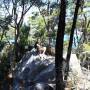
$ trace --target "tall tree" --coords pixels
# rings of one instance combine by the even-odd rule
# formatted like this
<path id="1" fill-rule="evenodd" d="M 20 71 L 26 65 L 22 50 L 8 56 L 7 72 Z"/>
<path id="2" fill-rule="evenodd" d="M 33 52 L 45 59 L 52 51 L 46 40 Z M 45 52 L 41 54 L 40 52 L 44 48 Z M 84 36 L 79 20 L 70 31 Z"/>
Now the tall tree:
<path id="1" fill-rule="evenodd" d="M 68 49 L 67 54 L 66 60 L 67 62 L 66 69 L 65 74 L 66 72 L 65 76 L 65 80 L 67 80 L 69 69 L 69 62 L 72 48 L 73 40 L 74 32 L 76 25 L 78 13 L 79 8 L 81 4 L 80 3 L 81 0 L 77 0 L 76 5 L 74 16 L 72 25 L 70 37 Z"/>
<path id="2" fill-rule="evenodd" d="M 15 29 L 15 56 L 18 61 L 19 56 L 18 55 L 18 49 L 19 51 L 18 46 L 18 41 L 20 33 L 20 29 L 22 26 L 24 18 L 27 13 L 33 5 L 40 4 L 41 5 L 42 0 L 3 0 L 3 5 L 5 6 L 6 12 L 10 15 L 12 15 L 12 22 L 13 22 L 11 26 Z"/>
<path id="3" fill-rule="evenodd" d="M 56 90 L 64 90 L 64 86 L 62 85 L 64 85 L 63 78 L 62 70 L 63 66 L 63 41 L 65 28 L 65 24 L 66 10 L 66 0 L 61 0 L 60 11 L 59 19 L 58 28 L 56 42 L 55 51 L 56 49 L 55 53 L 56 51 L 55 58 L 55 62 L 56 76 Z"/>

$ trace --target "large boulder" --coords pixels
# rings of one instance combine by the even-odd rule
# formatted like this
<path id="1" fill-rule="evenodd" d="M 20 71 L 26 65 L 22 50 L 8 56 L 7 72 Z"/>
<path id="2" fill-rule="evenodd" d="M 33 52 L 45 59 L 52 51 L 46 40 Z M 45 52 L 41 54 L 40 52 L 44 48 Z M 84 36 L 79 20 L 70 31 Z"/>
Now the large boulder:
<path id="1" fill-rule="evenodd" d="M 47 85 L 50 85 L 50 82 L 56 81 L 55 80 L 55 57 L 53 56 L 49 56 L 48 54 L 48 56 L 44 54 L 38 55 L 40 54 L 37 54 L 35 49 L 32 50 L 26 53 L 16 67 L 13 76 L 14 74 L 14 79 L 13 86 L 14 90 L 18 90 L 18 88 L 19 88 L 21 84 L 19 83 L 22 83 L 22 85 L 25 89 L 26 90 L 34 90 L 33 87 L 34 85 L 35 87 L 40 84 L 41 85 L 44 87 L 46 86 L 47 87 Z M 79 62 L 75 54 L 71 54 L 70 63 L 70 70 L 72 74 L 73 77 L 73 74 L 76 74 L 78 78 L 79 77 L 82 75 L 82 71 L 80 65 L 80 60 Z M 50 89 L 50 87 L 54 87 L 55 85 L 56 84 L 51 84 L 51 85 L 52 86 L 48 86 Z M 48 89 L 41 89 L 43 90 L 50 90 Z M 65 53 L 64 57 L 65 59 L 65 55 L 66 55 Z M 40 90 L 40 89 L 36 89 L 39 90 Z M 44 86 L 43 84 L 44 84 L 45 84 Z M 31 88 L 33 89 L 30 89 Z"/>
<path id="2" fill-rule="evenodd" d="M 55 58 L 52 56 L 47 56 L 43 54 L 39 55 L 35 52 L 37 51 L 33 49 L 32 51 L 26 53 L 22 59 L 18 64 L 16 67 L 13 76 L 14 74 L 14 90 L 19 90 L 16 88 L 20 87 L 20 82 L 23 81 L 24 81 L 24 86 L 26 82 L 27 86 L 28 85 L 27 87 L 32 86 L 32 82 L 35 83 L 36 86 L 38 82 L 39 83 L 42 82 L 48 84 L 46 83 L 53 81 L 51 80 L 55 80 L 55 66 L 54 62 Z M 33 90 L 35 89 L 30 89 L 32 90 Z M 28 90 L 29 90 L 29 89 L 25 89 Z M 29 82 L 29 86 L 28 84 Z M 43 88 L 42 90 L 44 90 Z"/>

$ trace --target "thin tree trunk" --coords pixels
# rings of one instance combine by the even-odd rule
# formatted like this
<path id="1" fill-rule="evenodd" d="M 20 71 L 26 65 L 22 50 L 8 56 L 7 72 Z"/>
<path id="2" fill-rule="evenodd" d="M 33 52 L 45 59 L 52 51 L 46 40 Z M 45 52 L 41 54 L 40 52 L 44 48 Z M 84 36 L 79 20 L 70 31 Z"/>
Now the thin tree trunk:
<path id="1" fill-rule="evenodd" d="M 64 90 L 64 86 L 63 77 L 62 71 L 63 65 L 63 42 L 65 27 L 65 23 L 66 9 L 66 0 L 61 0 L 60 11 L 59 19 L 58 28 L 56 42 L 56 48 L 55 46 L 56 50 L 55 48 L 56 52 L 55 57 L 55 62 L 56 76 L 56 90 Z"/>
<path id="2" fill-rule="evenodd" d="M 78 12 L 80 5 L 80 0 L 77 0 L 75 11 L 74 16 L 73 22 L 72 26 L 71 31 L 70 39 L 68 48 L 66 60 L 67 62 L 66 69 L 65 73 L 66 72 L 65 76 L 65 80 L 67 80 L 69 69 L 69 64 L 70 58 L 72 47 L 73 42 L 74 30 L 75 29 L 77 20 Z"/>
<path id="3" fill-rule="evenodd" d="M 2 32 L 2 33 L 0 41 L 2 41 L 5 31 L 4 29 Z"/>
<path id="4" fill-rule="evenodd" d="M 87 18 L 85 14 L 83 15 L 84 17 L 84 21 L 83 24 L 84 22 L 83 29 L 84 42 L 88 43 L 87 42 Z"/>
<path id="5" fill-rule="evenodd" d="M 19 59 L 18 53 L 19 53 L 18 41 L 19 35 L 19 26 L 17 24 L 17 27 L 15 29 L 15 58 L 17 62 Z"/>
<path id="6" fill-rule="evenodd" d="M 50 0 L 48 0 L 47 10 L 48 18 L 47 26 L 48 36 L 48 43 L 50 46 L 51 41 L 50 43 L 50 18 L 49 20 L 50 12 Z"/>

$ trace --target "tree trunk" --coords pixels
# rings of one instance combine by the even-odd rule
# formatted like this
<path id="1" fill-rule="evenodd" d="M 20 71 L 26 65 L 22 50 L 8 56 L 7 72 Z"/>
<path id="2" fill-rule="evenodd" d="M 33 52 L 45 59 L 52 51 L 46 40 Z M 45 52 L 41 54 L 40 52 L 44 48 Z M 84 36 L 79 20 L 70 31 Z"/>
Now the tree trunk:
<path id="1" fill-rule="evenodd" d="M 82 29 L 83 27 L 83 39 L 84 37 L 83 44 L 84 42 L 87 43 L 87 18 L 85 14 L 83 15 L 84 17 L 83 24 Z"/>
<path id="2" fill-rule="evenodd" d="M 72 48 L 73 40 L 74 32 L 74 28 L 75 30 L 77 20 L 78 12 L 80 5 L 80 0 L 77 0 L 75 11 L 74 16 L 73 22 L 72 26 L 71 31 L 70 39 L 68 48 L 66 60 L 67 60 L 66 71 L 64 72 L 66 72 L 65 76 L 65 80 L 67 80 L 69 69 L 69 62 Z"/>
<path id="3" fill-rule="evenodd" d="M 50 32 L 50 17 L 49 19 L 50 15 L 50 0 L 48 0 L 47 10 L 48 20 L 47 25 L 48 37 L 48 44 L 51 45 Z"/>
<path id="4" fill-rule="evenodd" d="M 56 90 L 64 90 L 64 86 L 63 77 L 62 71 L 63 65 L 63 42 L 65 27 L 65 23 L 66 9 L 66 0 L 61 0 L 60 11 L 59 19 L 58 28 L 56 42 L 56 48 L 55 46 L 56 50 L 55 53 L 56 51 L 55 58 L 55 62 L 56 76 Z"/>
<path id="5" fill-rule="evenodd" d="M 17 25 L 17 27 L 15 29 L 15 60 L 18 61 L 19 61 L 19 55 L 18 57 L 19 49 L 18 44 L 19 32 L 19 25 Z"/>

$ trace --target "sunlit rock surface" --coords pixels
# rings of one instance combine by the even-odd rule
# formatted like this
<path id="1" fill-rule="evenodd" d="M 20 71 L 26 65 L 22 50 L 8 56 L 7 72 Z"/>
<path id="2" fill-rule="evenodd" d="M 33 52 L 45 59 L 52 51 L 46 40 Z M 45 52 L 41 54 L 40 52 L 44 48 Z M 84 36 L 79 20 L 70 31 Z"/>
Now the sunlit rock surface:
<path id="1" fill-rule="evenodd" d="M 83 76 L 82 75 L 82 72 L 80 64 L 80 59 L 79 61 L 76 55 L 77 54 L 71 54 L 70 63 L 70 68 L 73 74 L 75 74 L 79 77 Z"/>

